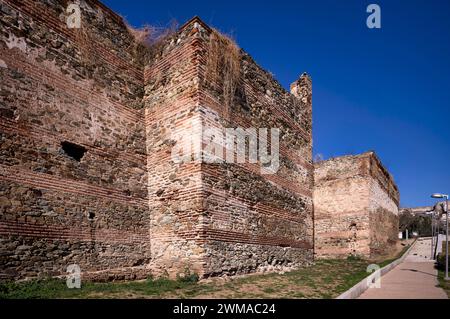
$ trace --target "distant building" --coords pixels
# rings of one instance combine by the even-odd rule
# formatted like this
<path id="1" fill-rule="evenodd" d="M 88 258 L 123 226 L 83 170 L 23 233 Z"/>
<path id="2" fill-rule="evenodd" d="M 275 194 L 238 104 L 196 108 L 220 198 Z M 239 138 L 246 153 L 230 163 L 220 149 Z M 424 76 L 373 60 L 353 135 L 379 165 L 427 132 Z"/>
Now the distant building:
<path id="1" fill-rule="evenodd" d="M 400 215 L 408 212 L 413 215 L 416 216 L 429 216 L 431 211 L 432 212 L 439 214 L 440 218 L 441 221 L 445 221 L 445 202 L 439 202 L 432 206 L 422 206 L 420 207 L 402 208 L 398 211 Z"/>
<path id="2" fill-rule="evenodd" d="M 435 208 L 432 207 L 434 206 L 421 206 L 421 207 L 403 208 L 402 207 L 399 211 L 400 214 L 404 213 L 408 211 L 412 214 L 415 215 L 426 215 Z"/>

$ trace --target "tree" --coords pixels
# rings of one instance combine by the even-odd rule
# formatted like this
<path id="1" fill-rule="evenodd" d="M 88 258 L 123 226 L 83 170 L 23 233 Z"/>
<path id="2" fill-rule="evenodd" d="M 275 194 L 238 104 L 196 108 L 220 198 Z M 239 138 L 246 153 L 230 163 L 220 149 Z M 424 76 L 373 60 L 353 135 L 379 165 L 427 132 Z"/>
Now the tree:
<path id="1" fill-rule="evenodd" d="M 410 209 L 406 209 L 399 214 L 399 231 L 404 232 L 407 228 L 410 233 L 417 232 L 421 236 L 431 236 L 431 218 L 429 215 L 421 214 L 413 214 Z"/>

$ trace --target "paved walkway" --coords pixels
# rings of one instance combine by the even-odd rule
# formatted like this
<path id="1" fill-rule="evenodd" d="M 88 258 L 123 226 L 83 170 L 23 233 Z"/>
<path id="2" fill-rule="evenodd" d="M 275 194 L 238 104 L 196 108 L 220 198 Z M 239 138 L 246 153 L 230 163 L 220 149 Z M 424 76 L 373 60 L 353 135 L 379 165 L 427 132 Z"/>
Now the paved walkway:
<path id="1" fill-rule="evenodd" d="M 369 288 L 358 298 L 363 299 L 447 299 L 447 295 L 443 289 L 436 287 L 438 283 L 437 276 L 437 271 L 434 267 L 434 261 L 430 261 L 431 248 L 430 246 L 431 242 L 430 238 L 418 241 L 403 262 L 386 274 L 381 277 L 381 288 Z"/>

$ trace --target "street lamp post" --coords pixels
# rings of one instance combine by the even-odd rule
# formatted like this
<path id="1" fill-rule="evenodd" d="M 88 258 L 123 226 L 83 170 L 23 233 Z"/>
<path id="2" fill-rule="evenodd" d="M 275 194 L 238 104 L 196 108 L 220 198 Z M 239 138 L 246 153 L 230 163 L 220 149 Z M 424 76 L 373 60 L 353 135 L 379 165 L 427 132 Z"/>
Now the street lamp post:
<path id="1" fill-rule="evenodd" d="M 440 226 L 440 220 L 438 212 L 435 217 L 436 226 L 435 227 L 436 238 L 435 241 L 435 247 L 434 258 L 436 259 L 439 242 Z"/>
<path id="2" fill-rule="evenodd" d="M 448 269 L 449 258 L 448 245 L 448 222 L 449 218 L 448 209 L 448 195 L 446 195 L 444 196 L 446 200 L 445 203 L 446 221 L 446 265 L 445 280 L 449 280 Z"/>
<path id="3" fill-rule="evenodd" d="M 434 211 L 432 211 L 431 214 L 431 252 L 430 259 L 433 260 L 434 258 L 434 240 Z"/>
<path id="4" fill-rule="evenodd" d="M 445 280 L 449 280 L 450 279 L 448 273 L 448 262 L 449 258 L 448 245 L 448 223 L 449 219 L 448 204 L 448 199 L 449 195 L 447 194 L 434 194 L 433 193 L 432 198 L 445 198 L 445 203 L 446 223 L 446 265 L 445 276 Z"/>

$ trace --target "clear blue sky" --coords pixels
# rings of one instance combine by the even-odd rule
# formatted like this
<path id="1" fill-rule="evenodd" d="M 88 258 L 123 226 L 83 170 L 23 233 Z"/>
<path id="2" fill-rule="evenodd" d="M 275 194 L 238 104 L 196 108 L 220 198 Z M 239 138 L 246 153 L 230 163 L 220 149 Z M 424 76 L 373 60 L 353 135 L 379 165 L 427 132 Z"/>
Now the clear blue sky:
<path id="1" fill-rule="evenodd" d="M 146 23 L 164 26 L 173 18 L 181 24 L 196 15 L 200 16 L 205 22 L 228 34 L 232 34 L 242 48 L 252 55 L 261 66 L 273 73 L 278 81 L 286 88 L 305 70 L 313 79 L 314 154 L 323 154 L 324 158 L 346 154 L 355 154 L 374 149 L 399 185 L 402 207 L 429 205 L 436 202 L 428 197 L 433 192 L 450 192 L 450 0 L 418 1 L 363 1 L 359 0 L 277 1 L 179 1 L 140 1 L 102 0 L 105 4 L 123 16 L 135 27 Z M 366 8 L 369 3 L 377 3 L 381 7 L 382 29 L 367 29 L 365 22 L 367 17 Z"/>

